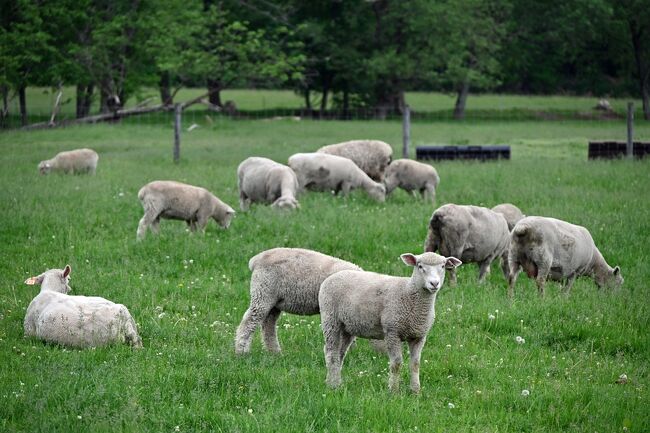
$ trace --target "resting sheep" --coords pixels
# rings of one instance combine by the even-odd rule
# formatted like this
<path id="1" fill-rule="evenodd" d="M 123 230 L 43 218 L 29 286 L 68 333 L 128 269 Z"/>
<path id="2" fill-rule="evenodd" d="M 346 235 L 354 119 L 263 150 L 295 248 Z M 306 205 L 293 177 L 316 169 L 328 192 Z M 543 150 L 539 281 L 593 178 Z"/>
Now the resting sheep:
<path id="1" fill-rule="evenodd" d="M 376 140 L 353 140 L 345 142 L 323 146 L 317 152 L 340 156 L 351 160 L 372 179 L 378 182 L 382 181 L 386 167 L 389 165 L 392 159 L 392 147 L 388 144 L 382 141 Z"/>
<path id="2" fill-rule="evenodd" d="M 401 159 L 393 161 L 389 164 L 385 172 L 384 183 L 386 187 L 386 195 L 390 194 L 394 189 L 398 187 L 408 192 L 419 191 L 422 196 L 425 200 L 429 198 L 431 202 L 435 202 L 436 189 L 440 181 L 440 179 L 435 168 L 430 165 L 407 159 Z"/>
<path id="3" fill-rule="evenodd" d="M 296 248 L 274 248 L 258 254 L 249 260 L 249 267 L 252 272 L 250 287 L 250 304 L 236 332 L 235 349 L 237 354 L 249 353 L 252 337 L 257 327 L 261 324 L 264 347 L 273 353 L 282 351 L 277 338 L 276 323 L 281 311 L 301 315 L 319 314 L 318 295 L 321 283 L 330 275 L 341 270 L 360 270 L 361 268 L 349 262 L 314 251 Z"/>
<path id="4" fill-rule="evenodd" d="M 464 263 L 473 262 L 479 264 L 479 282 L 483 281 L 489 272 L 491 262 L 496 258 L 502 256 L 509 246 L 509 233 L 507 223 L 503 215 L 483 207 L 465 205 L 447 204 L 435 210 L 430 220 L 428 234 L 424 247 L 425 251 L 433 252 L 437 251 L 446 256 L 459 257 Z M 456 285 L 456 273 L 453 267 L 450 271 L 450 282 Z"/>
<path id="5" fill-rule="evenodd" d="M 593 277 L 598 287 L 609 287 L 620 288 L 624 280 L 618 266 L 613 268 L 609 266 L 596 246 L 591 235 L 586 228 L 553 218 L 532 216 L 521 219 L 512 230 L 509 257 L 510 272 L 508 293 L 510 297 L 514 296 L 514 286 L 521 267 L 530 278 L 535 278 L 539 293 L 543 297 L 545 283 L 548 278 L 557 281 L 565 280 L 565 291 L 568 293 L 576 278 L 583 275 Z"/>
<path id="6" fill-rule="evenodd" d="M 288 165 L 293 169 L 297 176 L 301 188 L 322 191 L 341 191 L 345 196 L 351 189 L 362 188 L 374 199 L 381 202 L 385 201 L 385 194 L 386 190 L 383 184 L 375 182 L 350 160 L 343 157 L 321 153 L 299 153 L 291 156 L 288 161 Z"/>
<path id="7" fill-rule="evenodd" d="M 48 342 L 62 345 L 82 348 L 103 346 L 115 343 L 126 343 L 136 348 L 143 347 L 137 331 L 136 324 L 126 307 L 100 297 L 73 296 L 66 294 L 71 290 L 68 284 L 71 267 L 66 265 L 65 269 L 51 269 L 38 276 L 27 279 L 24 284 L 41 286 L 40 293 L 29 303 L 24 321 L 24 330 L 26 338 L 33 336 Z"/>
<path id="8" fill-rule="evenodd" d="M 325 340 L 325 358 L 327 369 L 327 384 L 334 388 L 341 384 L 341 368 L 348 349 L 356 337 L 385 341 L 390 363 L 389 389 L 395 392 L 399 387 L 399 372 L 402 362 L 402 342 L 406 341 L 409 347 L 411 376 L 410 387 L 413 392 L 420 392 L 419 371 L 420 357 L 427 335 L 435 319 L 435 302 L 437 293 L 442 287 L 445 276 L 445 269 L 457 268 L 462 262 L 454 257 L 443 257 L 434 253 L 425 253 L 419 256 L 403 253 L 401 257 L 405 264 L 414 267 L 411 278 L 391 276 L 361 271 L 341 271 L 329 277 L 322 283 L 319 296 L 321 322 Z"/>
<path id="9" fill-rule="evenodd" d="M 71 174 L 88 173 L 94 175 L 96 171 L 97 164 L 99 156 L 94 150 L 85 148 L 70 151 L 60 152 L 52 159 L 41 161 L 38 166 L 39 172 L 44 175 L 54 171 L 61 171 L 67 174 Z"/>
<path id="10" fill-rule="evenodd" d="M 298 187 L 297 177 L 293 170 L 289 167 L 266 158 L 256 157 L 249 157 L 240 164 L 237 171 L 241 211 L 247 211 L 251 202 L 271 203 L 273 207 L 284 209 L 294 209 L 300 205 L 296 199 Z"/>
<path id="11" fill-rule="evenodd" d="M 171 219 L 184 220 L 193 232 L 198 229 L 204 231 L 208 221 L 211 217 L 222 227 L 227 229 L 235 212 L 232 208 L 204 188 L 194 186 L 172 181 L 154 181 L 145 185 L 139 190 L 138 195 L 145 212 L 139 223 L 137 231 L 137 239 L 143 239 L 149 226 L 153 233 L 158 233 L 160 219 Z"/>

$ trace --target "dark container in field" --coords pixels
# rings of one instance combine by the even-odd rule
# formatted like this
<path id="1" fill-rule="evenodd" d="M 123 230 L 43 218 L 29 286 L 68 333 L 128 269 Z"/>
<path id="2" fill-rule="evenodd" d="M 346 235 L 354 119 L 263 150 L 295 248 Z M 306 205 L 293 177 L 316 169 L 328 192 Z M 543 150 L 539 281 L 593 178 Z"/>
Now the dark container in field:
<path id="1" fill-rule="evenodd" d="M 595 159 L 599 158 L 610 159 L 622 158 L 626 157 L 627 147 L 627 143 L 623 141 L 590 141 L 588 151 L 588 159 Z M 642 158 L 649 154 L 650 154 L 650 142 L 645 142 L 635 141 L 633 144 L 633 156 L 636 158 Z"/>
<path id="2" fill-rule="evenodd" d="M 436 160 L 473 159 L 483 160 L 506 159 L 510 159 L 510 146 L 418 146 L 416 149 L 416 160 L 423 160 L 432 159 Z"/>

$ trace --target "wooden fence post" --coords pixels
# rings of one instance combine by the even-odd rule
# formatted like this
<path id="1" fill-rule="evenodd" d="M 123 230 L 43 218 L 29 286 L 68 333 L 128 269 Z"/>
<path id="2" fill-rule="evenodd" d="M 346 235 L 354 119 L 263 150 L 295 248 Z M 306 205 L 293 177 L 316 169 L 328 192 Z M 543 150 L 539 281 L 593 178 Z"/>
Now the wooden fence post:
<path id="1" fill-rule="evenodd" d="M 174 138 L 173 157 L 174 163 L 178 163 L 180 156 L 180 140 L 181 120 L 181 116 L 183 107 L 181 103 L 174 104 Z"/>
<path id="2" fill-rule="evenodd" d="M 634 112 L 634 106 L 633 102 L 628 102 L 627 107 L 627 159 L 633 159 L 633 134 Z"/>
<path id="3" fill-rule="evenodd" d="M 409 105 L 405 105 L 403 112 L 403 141 L 402 158 L 409 158 L 410 133 L 410 109 Z"/>

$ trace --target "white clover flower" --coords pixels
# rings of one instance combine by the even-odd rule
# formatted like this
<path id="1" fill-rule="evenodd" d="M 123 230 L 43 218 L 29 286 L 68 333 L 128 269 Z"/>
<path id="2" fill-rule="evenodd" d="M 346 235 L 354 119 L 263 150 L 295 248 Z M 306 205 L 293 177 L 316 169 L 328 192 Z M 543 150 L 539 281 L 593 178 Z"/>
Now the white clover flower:
<path id="1" fill-rule="evenodd" d="M 158 318 L 161 319 L 165 317 L 166 315 L 166 313 L 164 312 L 160 312 L 162 313 L 158 314 Z"/>
<path id="2" fill-rule="evenodd" d="M 251 408 L 249 408 L 248 411 L 249 414 L 252 414 L 253 413 L 253 409 Z"/>
<path id="3" fill-rule="evenodd" d="M 449 402 L 448 404 L 448 408 L 450 409 L 454 409 L 455 407 L 455 405 L 453 403 Z"/>
<path id="4" fill-rule="evenodd" d="M 516 343 L 519 344 L 523 344 L 525 343 L 525 339 L 519 336 L 516 336 L 515 339 Z"/>
<path id="5" fill-rule="evenodd" d="M 176 432 L 180 431 L 180 427 L 178 424 L 176 427 L 175 425 L 174 431 Z"/>
<path id="6" fill-rule="evenodd" d="M 77 415 L 77 419 L 81 420 L 82 418 L 82 416 L 81 415 Z"/>
<path id="7" fill-rule="evenodd" d="M 524 389 L 523 391 L 522 389 L 521 395 L 524 397 L 528 397 L 530 395 L 530 391 L 526 389 Z"/>
<path id="8" fill-rule="evenodd" d="M 488 319 L 491 320 L 495 320 L 496 317 L 492 314 L 488 314 Z"/>

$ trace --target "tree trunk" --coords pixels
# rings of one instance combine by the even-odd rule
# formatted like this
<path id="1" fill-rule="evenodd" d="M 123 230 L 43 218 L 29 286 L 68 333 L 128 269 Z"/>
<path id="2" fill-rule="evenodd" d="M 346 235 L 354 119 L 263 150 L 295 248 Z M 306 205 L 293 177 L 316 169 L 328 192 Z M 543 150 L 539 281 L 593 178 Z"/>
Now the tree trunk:
<path id="1" fill-rule="evenodd" d="M 168 72 L 162 72 L 160 77 L 159 86 L 161 102 L 164 105 L 173 105 L 173 100 L 170 89 L 170 76 Z"/>
<path id="2" fill-rule="evenodd" d="M 646 120 L 650 120 L 650 82 L 650 65 L 648 68 L 644 68 L 642 55 L 643 51 L 642 40 L 642 29 L 639 29 L 636 21 L 628 21 L 632 42 L 635 60 L 643 107 L 644 119 Z"/>
<path id="3" fill-rule="evenodd" d="M 21 85 L 19 89 L 19 104 L 20 108 L 21 122 L 22 126 L 26 126 L 28 123 L 26 104 L 26 86 L 22 85 Z"/>
<path id="4" fill-rule="evenodd" d="M 76 118 L 82 118 L 87 117 L 90 113 L 91 104 L 92 100 L 92 96 L 94 88 L 93 84 L 84 85 L 79 83 L 76 87 Z"/>
<path id="5" fill-rule="evenodd" d="M 350 119 L 349 106 L 349 90 L 347 85 L 346 85 L 343 91 L 343 119 L 346 120 Z"/>
<path id="6" fill-rule="evenodd" d="M 220 95 L 220 91 L 222 90 L 222 82 L 218 79 L 207 79 L 207 86 L 209 94 L 208 100 L 210 104 L 220 107 L 224 107 L 223 106 Z"/>
<path id="7" fill-rule="evenodd" d="M 9 87 L 7 86 L 0 86 L 0 92 L 2 95 L 2 107 L 0 115 L 0 128 L 6 128 L 8 125 L 7 119 L 8 121 L 9 107 L 8 103 Z"/>
<path id="8" fill-rule="evenodd" d="M 321 118 L 325 114 L 325 110 L 327 109 L 328 96 L 329 92 L 329 87 L 327 82 L 323 84 L 322 95 L 320 107 L 320 111 L 319 115 Z"/>
<path id="9" fill-rule="evenodd" d="M 108 104 L 108 100 L 110 96 L 103 85 L 100 88 L 100 111 L 99 109 L 100 114 L 106 114 L 110 112 L 110 110 Z"/>
<path id="10" fill-rule="evenodd" d="M 307 111 L 311 111 L 312 109 L 310 95 L 310 90 L 308 87 L 304 89 L 304 93 L 305 105 Z"/>
<path id="11" fill-rule="evenodd" d="M 458 94 L 453 114 L 454 119 L 461 120 L 459 119 L 464 119 L 465 115 L 465 110 L 466 102 L 469 92 L 469 80 L 466 78 L 463 82 L 458 91 Z"/>

